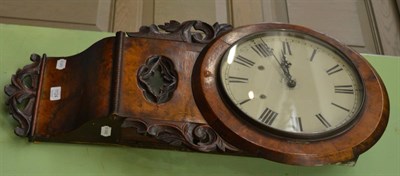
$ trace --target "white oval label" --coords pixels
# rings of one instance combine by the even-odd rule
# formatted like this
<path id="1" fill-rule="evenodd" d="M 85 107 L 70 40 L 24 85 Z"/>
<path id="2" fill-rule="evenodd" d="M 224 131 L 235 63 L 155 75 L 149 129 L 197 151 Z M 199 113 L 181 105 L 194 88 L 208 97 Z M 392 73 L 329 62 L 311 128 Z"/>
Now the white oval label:
<path id="1" fill-rule="evenodd" d="M 61 87 L 59 86 L 57 87 L 51 87 L 50 92 L 50 100 L 53 101 L 60 100 L 61 98 Z"/>
<path id="2" fill-rule="evenodd" d="M 56 68 L 58 70 L 63 70 L 66 66 L 66 60 L 64 59 L 59 59 L 58 61 L 57 59 Z"/>
<path id="3" fill-rule="evenodd" d="M 111 132 L 112 128 L 108 126 L 102 126 L 101 129 L 101 136 L 107 137 L 111 136 Z"/>

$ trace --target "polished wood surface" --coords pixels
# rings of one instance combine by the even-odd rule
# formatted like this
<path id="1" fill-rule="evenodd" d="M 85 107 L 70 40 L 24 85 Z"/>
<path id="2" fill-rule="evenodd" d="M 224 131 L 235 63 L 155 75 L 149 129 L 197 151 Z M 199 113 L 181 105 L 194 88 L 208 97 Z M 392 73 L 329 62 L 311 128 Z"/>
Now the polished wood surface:
<path id="1" fill-rule="evenodd" d="M 25 84 L 23 75 L 13 79 L 20 84 L 14 84 L 4 87 L 11 102 L 20 95 L 13 91 L 24 86 L 30 86 L 32 90 L 22 89 L 22 92 L 38 92 L 28 101 L 36 101 L 24 109 L 32 115 L 14 115 L 23 104 L 22 100 L 9 103 L 10 111 L 21 125 L 16 129 L 17 135 L 29 137 L 31 141 L 49 141 L 53 142 L 111 144 L 190 151 L 195 151 L 261 157 L 282 163 L 311 166 L 329 164 L 337 164 L 355 161 L 359 155 L 374 145 L 383 133 L 388 120 L 389 104 L 385 88 L 379 77 L 370 65 L 358 54 L 339 43 L 335 40 L 317 32 L 299 26 L 282 24 L 259 24 L 242 27 L 232 30 L 231 26 L 218 24 L 211 25 L 198 21 L 189 21 L 182 23 L 172 21 L 163 25 L 143 26 L 138 33 L 130 33 L 118 32 L 115 37 L 106 38 L 97 42 L 80 54 L 68 57 L 48 57 L 44 56 L 30 67 L 25 67 L 23 73 L 32 71 L 32 67 L 38 71 L 33 82 L 36 86 Z M 300 31 L 321 39 L 336 47 L 347 56 L 357 68 L 364 83 L 366 98 L 358 121 L 353 128 L 338 136 L 329 139 L 317 141 L 307 141 L 274 136 L 253 126 L 235 115 L 226 105 L 219 93 L 216 73 L 221 57 L 229 47 L 239 39 L 252 33 L 278 28 Z M 56 87 L 62 87 L 55 100 L 52 89 Z M 64 67 L 58 65 L 61 59 L 65 60 Z"/>
<path id="2" fill-rule="evenodd" d="M 125 43 L 123 66 L 122 70 L 121 89 L 119 107 L 117 110 L 117 115 L 125 117 L 144 117 L 153 119 L 164 120 L 183 121 L 190 122 L 205 123 L 194 101 L 191 91 L 191 76 L 193 67 L 197 57 L 204 45 L 195 45 L 182 42 L 177 42 L 165 40 L 130 38 Z M 158 55 L 168 57 L 173 62 L 175 69 L 178 73 L 179 80 L 178 81 L 177 88 L 173 94 L 172 99 L 165 103 L 157 104 L 144 99 L 142 92 L 137 85 L 138 80 L 136 74 L 140 66 L 144 64 L 146 60 L 151 56 L 155 56 Z"/>
<path id="3" fill-rule="evenodd" d="M 54 137 L 61 136 L 77 129 L 89 121 L 96 119 L 108 117 L 111 111 L 110 107 L 111 89 L 112 64 L 113 38 L 106 38 L 96 43 L 84 52 L 70 57 L 57 58 L 49 57 L 46 59 L 45 66 L 41 73 L 43 76 L 41 80 L 41 88 L 38 92 L 38 103 L 34 120 L 34 128 L 32 134 L 33 139 L 38 138 L 50 139 Z M 56 101 L 50 100 L 50 91 L 52 87 L 61 87 L 61 99 Z M 57 61 L 61 59 L 66 59 L 66 65 L 64 69 L 60 70 L 56 68 Z"/>

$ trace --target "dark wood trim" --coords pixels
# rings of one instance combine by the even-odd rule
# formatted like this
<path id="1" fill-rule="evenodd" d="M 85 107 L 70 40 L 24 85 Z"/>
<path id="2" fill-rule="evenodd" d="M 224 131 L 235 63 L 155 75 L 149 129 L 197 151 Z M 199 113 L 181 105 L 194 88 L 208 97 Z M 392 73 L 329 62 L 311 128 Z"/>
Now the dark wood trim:
<path id="1" fill-rule="evenodd" d="M 112 90 L 111 101 L 111 112 L 115 113 L 117 111 L 119 104 L 120 95 L 121 79 L 121 73 L 124 55 L 123 57 L 124 45 L 125 32 L 117 32 L 116 35 L 114 43 L 113 54 L 113 59 L 112 68 L 113 66 L 112 73 L 112 84 L 113 86 L 111 92 Z"/>

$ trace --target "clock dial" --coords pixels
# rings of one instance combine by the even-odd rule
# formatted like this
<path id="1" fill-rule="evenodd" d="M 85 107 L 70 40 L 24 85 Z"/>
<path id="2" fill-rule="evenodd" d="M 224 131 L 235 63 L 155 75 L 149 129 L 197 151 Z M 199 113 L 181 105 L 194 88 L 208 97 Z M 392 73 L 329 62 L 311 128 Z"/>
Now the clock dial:
<path id="1" fill-rule="evenodd" d="M 299 137 L 325 137 L 337 133 L 353 123 L 362 105 L 364 96 L 363 85 L 353 65 L 339 52 L 329 45 L 317 39 L 302 33 L 285 30 L 272 30 L 245 37 L 234 44 L 224 55 L 219 68 L 219 74 L 222 92 L 226 95 L 228 104 L 240 114 L 263 128 L 270 129 L 280 134 Z"/>

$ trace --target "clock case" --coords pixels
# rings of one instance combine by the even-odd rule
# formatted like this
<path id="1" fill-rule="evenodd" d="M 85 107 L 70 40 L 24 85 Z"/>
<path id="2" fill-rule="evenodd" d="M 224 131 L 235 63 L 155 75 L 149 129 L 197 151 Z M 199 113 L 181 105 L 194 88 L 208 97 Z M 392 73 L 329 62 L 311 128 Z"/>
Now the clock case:
<path id="1" fill-rule="evenodd" d="M 49 57 L 32 54 L 30 58 L 33 63 L 17 70 L 16 74 L 12 76 L 10 85 L 5 86 L 4 91 L 9 97 L 6 102 L 11 115 L 19 124 L 14 131 L 17 136 L 26 137 L 32 142 L 56 142 L 123 145 L 139 147 L 213 153 L 244 156 L 259 157 L 286 164 L 313 166 L 331 164 L 354 164 L 359 155 L 374 145 L 382 135 L 388 122 L 389 104 L 386 90 L 380 78 L 368 62 L 358 54 L 330 37 L 300 26 L 274 23 L 256 24 L 233 29 L 231 25 L 215 23 L 213 26 L 200 21 L 187 21 L 182 23 L 171 21 L 162 25 L 142 26 L 138 32 L 133 33 L 117 32 L 115 37 L 105 38 L 95 43 L 86 50 L 76 55 L 67 57 Z M 219 92 L 217 73 L 219 62 L 231 45 L 245 36 L 271 29 L 282 29 L 299 31 L 324 41 L 336 48 L 354 64 L 363 82 L 365 90 L 365 100 L 357 121 L 353 127 L 342 134 L 323 140 L 309 141 L 271 135 L 239 117 L 234 112 L 225 102 Z"/>

